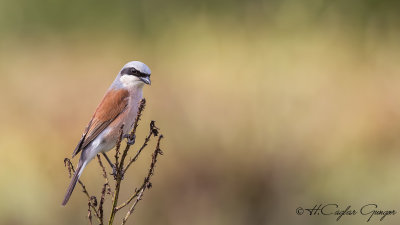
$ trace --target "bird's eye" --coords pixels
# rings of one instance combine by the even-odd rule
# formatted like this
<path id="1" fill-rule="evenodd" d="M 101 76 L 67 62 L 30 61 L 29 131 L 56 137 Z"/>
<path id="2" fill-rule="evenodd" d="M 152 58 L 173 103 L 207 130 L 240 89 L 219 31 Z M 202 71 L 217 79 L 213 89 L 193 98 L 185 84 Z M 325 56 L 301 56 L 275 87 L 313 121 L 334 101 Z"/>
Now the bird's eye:
<path id="1" fill-rule="evenodd" d="M 135 75 L 139 72 L 135 69 L 133 67 L 131 70 L 131 74 L 134 75 Z"/>

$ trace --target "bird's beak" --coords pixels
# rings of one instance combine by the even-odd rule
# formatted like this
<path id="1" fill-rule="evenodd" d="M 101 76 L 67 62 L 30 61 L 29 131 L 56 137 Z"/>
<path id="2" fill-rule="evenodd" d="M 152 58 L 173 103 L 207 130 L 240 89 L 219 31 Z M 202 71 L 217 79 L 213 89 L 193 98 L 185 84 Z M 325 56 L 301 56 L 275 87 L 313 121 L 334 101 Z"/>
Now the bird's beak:
<path id="1" fill-rule="evenodd" d="M 141 82 L 142 81 L 146 84 L 151 85 L 151 81 L 149 76 L 145 76 L 147 77 L 140 77 Z"/>

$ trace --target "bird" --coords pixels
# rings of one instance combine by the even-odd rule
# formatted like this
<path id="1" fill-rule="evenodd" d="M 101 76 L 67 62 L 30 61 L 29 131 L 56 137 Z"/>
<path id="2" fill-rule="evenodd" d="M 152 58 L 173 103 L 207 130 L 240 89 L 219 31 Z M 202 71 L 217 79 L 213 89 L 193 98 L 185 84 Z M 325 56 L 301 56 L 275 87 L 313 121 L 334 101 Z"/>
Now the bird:
<path id="1" fill-rule="evenodd" d="M 74 174 L 67 189 L 62 205 L 65 206 L 69 200 L 77 182 L 86 166 L 97 154 L 102 153 L 107 160 L 114 169 L 113 165 L 105 153 L 115 147 L 116 143 L 120 136 L 121 126 L 124 137 L 128 137 L 128 133 L 133 126 L 138 112 L 139 103 L 143 97 L 143 87 L 146 85 L 151 85 L 150 75 L 151 71 L 147 65 L 139 61 L 130 61 L 124 65 L 109 88 L 106 92 L 102 100 L 96 109 L 80 140 L 72 154 L 72 158 L 81 152 L 80 157 Z"/>

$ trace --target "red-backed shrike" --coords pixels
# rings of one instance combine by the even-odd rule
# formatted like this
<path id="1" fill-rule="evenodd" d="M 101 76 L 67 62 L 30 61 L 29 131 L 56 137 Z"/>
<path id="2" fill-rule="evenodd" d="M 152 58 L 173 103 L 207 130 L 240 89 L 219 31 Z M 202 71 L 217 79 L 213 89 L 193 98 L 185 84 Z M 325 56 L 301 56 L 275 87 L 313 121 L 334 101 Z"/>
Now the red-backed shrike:
<path id="1" fill-rule="evenodd" d="M 151 84 L 150 77 L 151 72 L 148 66 L 141 62 L 137 61 L 133 61 L 126 64 L 121 70 L 101 101 L 87 127 L 82 137 L 74 151 L 72 157 L 81 152 L 80 159 L 65 196 L 62 205 L 66 205 L 83 170 L 90 161 L 99 153 L 103 153 L 107 160 L 111 163 L 105 153 L 114 147 L 119 137 L 119 132 L 122 125 L 124 125 L 123 130 L 125 137 L 132 128 L 136 118 L 138 110 L 138 105 L 142 98 L 142 91 L 144 84 Z"/>

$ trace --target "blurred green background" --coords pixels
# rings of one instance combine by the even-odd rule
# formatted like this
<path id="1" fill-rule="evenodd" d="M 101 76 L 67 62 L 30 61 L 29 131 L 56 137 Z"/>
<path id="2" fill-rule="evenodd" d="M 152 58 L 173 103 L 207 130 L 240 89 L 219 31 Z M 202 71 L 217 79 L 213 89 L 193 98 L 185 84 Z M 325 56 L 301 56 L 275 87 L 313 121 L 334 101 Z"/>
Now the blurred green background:
<path id="1" fill-rule="evenodd" d="M 297 216 L 296 207 L 312 208 L 315 204 L 336 203 L 343 209 L 350 205 L 357 210 L 367 203 L 377 203 L 382 210 L 399 209 L 400 161 L 400 2 L 387 0 L 316 0 L 178 1 L 98 1 L 0 0 L 0 179 L 0 224 L 87 224 L 87 202 L 78 187 L 66 208 L 60 204 L 69 181 L 62 159 L 70 156 L 94 110 L 121 67 L 129 60 L 143 60 L 152 70 L 152 85 L 144 90 L 148 103 L 139 131 L 138 142 L 142 141 L 150 120 L 156 120 L 165 138 L 162 147 L 165 153 L 157 166 L 152 189 L 146 193 L 135 214 L 128 220 L 129 224 L 197 225 L 282 224 L 366 224 L 367 217 L 360 215 L 342 218 L 338 223 L 335 216 Z M 122 197 L 126 197 L 133 187 L 142 181 L 150 161 L 150 151 L 154 149 L 154 142 L 126 177 Z M 103 181 L 97 163 L 91 163 L 82 176 L 91 193 L 99 193 Z M 399 214 L 386 218 L 378 224 L 399 224 L 400 218 Z M 379 218 L 374 217 L 370 223 L 378 223 Z"/>

